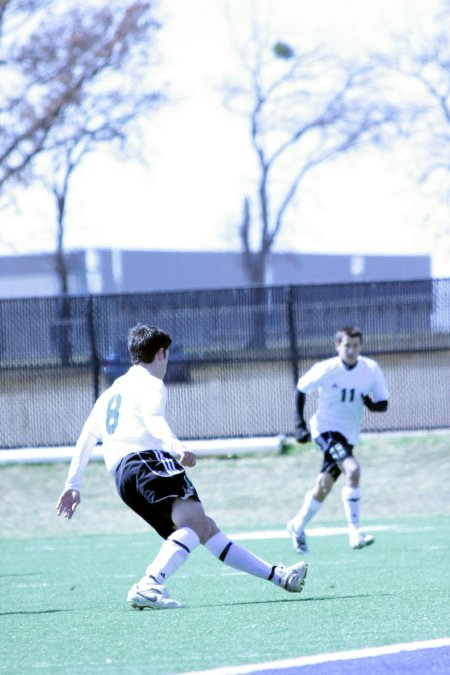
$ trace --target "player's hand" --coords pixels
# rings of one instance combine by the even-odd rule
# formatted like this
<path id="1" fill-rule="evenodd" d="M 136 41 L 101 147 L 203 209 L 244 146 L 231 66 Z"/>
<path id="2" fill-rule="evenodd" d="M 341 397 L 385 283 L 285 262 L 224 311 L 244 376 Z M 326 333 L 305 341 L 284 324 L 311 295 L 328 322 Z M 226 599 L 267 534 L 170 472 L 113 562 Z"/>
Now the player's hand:
<path id="1" fill-rule="evenodd" d="M 57 514 L 58 516 L 63 515 L 70 520 L 72 517 L 77 507 L 80 502 L 80 494 L 77 490 L 68 489 L 62 493 L 58 501 L 56 508 Z"/>
<path id="2" fill-rule="evenodd" d="M 301 423 L 296 426 L 295 433 L 295 437 L 297 442 L 303 444 L 307 443 L 311 441 L 311 436 L 309 431 L 305 423 Z"/>
<path id="3" fill-rule="evenodd" d="M 180 465 L 188 467 L 192 467 L 196 465 L 196 456 L 193 452 L 188 450 L 185 450 L 181 452 L 180 457 Z"/>

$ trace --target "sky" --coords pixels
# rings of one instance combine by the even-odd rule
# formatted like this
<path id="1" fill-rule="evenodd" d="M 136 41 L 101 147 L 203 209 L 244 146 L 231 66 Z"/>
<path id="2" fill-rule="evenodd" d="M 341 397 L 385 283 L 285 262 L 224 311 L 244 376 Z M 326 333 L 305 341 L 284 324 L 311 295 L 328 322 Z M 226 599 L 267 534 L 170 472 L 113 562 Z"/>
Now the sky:
<path id="1" fill-rule="evenodd" d="M 165 0 L 160 4 L 163 27 L 159 35 L 160 74 L 169 84 L 174 101 L 149 119 L 145 142 L 147 165 L 120 162 L 106 154 L 88 158 L 73 177 L 65 241 L 67 250 L 93 247 L 159 250 L 240 250 L 238 230 L 243 195 L 254 175 L 246 121 L 224 108 L 221 84 L 240 68 L 234 43 L 245 41 L 249 15 L 254 3 L 269 22 L 274 35 L 287 42 L 301 34 L 312 43 L 322 43 L 345 54 L 357 55 L 370 44 L 377 48 L 387 47 L 391 34 L 427 30 L 439 0 L 304 0 Z M 431 254 L 433 276 L 450 277 L 450 238 L 438 237 L 449 211 L 425 188 L 418 188 L 406 160 L 398 152 L 380 151 L 371 148 L 322 166 L 309 175 L 276 243 L 275 251 L 358 254 Z M 54 250 L 55 227 L 52 200 L 42 189 L 34 189 L 19 197 L 14 208 L 0 210 L 0 255 Z"/>

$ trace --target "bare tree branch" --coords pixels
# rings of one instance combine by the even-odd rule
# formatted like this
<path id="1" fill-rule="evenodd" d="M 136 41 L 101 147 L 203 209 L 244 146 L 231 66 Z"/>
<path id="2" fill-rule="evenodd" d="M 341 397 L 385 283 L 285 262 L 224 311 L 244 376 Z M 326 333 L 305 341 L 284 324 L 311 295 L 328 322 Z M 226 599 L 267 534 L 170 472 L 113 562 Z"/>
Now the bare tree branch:
<path id="1" fill-rule="evenodd" d="M 56 255 L 63 293 L 68 291 L 64 255 L 64 232 L 71 177 L 86 155 L 95 152 L 99 145 L 114 145 L 124 153 L 131 152 L 139 133 L 139 120 L 163 100 L 163 96 L 151 80 L 154 36 L 159 27 L 152 0 L 129 0 L 78 5 L 74 2 L 55 6 L 60 12 L 49 15 L 48 8 L 53 0 L 0 0 L 0 64 L 3 85 L 0 97 L 0 196 L 7 194 L 16 186 L 29 186 L 37 182 L 43 183 L 55 198 L 57 224 Z"/>
<path id="2" fill-rule="evenodd" d="M 10 181 L 29 181 L 32 173 L 24 174 L 24 169 L 35 162 L 37 156 L 60 146 L 63 138 L 70 138 L 73 127 L 78 128 L 77 116 L 84 117 L 91 126 L 97 124 L 99 115 L 110 119 L 110 128 L 122 126 L 131 121 L 133 108 L 136 116 L 142 109 L 155 104 L 160 95 L 154 92 L 133 86 L 142 71 L 142 65 L 136 73 L 126 69 L 139 64 L 133 58 L 139 44 L 149 39 L 149 34 L 159 26 L 151 15 L 151 4 L 137 0 L 120 13 L 107 7 L 69 10 L 54 26 L 44 21 L 36 27 L 25 44 L 13 46 L 8 56 L 9 73 L 21 86 L 22 91 L 10 97 L 9 102 L 2 101 L 0 120 L 0 190 Z"/>
<path id="3" fill-rule="evenodd" d="M 385 59 L 385 68 L 390 71 L 405 92 L 403 106 L 408 123 L 404 131 L 405 138 L 409 140 L 414 160 L 410 163 L 420 184 L 439 176 L 439 185 L 436 189 L 436 196 L 440 193 L 447 204 L 450 191 L 450 152 L 450 48 L 448 38 L 450 27 L 450 1 L 442 2 L 441 10 L 436 19 L 436 28 L 434 34 L 424 36 L 420 39 L 411 40 L 408 36 L 401 36 L 397 41 L 397 50 L 390 59 Z"/>
<path id="4" fill-rule="evenodd" d="M 247 58 L 244 71 L 248 85 L 235 85 L 227 89 L 226 105 L 234 111 L 246 112 L 249 124 L 250 142 L 257 160 L 258 173 L 256 190 L 253 200 L 257 208 L 251 209 L 248 196 L 244 201 L 244 226 L 240 227 L 241 239 L 247 260 L 251 260 L 250 278 L 256 283 L 263 283 L 265 276 L 265 261 L 283 226 L 286 214 L 305 176 L 318 166 L 365 143 L 380 143 L 385 129 L 398 125 L 398 109 L 377 93 L 374 86 L 375 66 L 370 61 L 356 66 L 344 64 L 337 58 L 317 50 L 302 53 L 283 43 L 282 58 L 277 60 L 267 44 L 255 47 L 253 61 Z M 288 171 L 293 175 L 290 179 L 286 177 Z M 259 268 L 254 262 L 259 257 Z"/>

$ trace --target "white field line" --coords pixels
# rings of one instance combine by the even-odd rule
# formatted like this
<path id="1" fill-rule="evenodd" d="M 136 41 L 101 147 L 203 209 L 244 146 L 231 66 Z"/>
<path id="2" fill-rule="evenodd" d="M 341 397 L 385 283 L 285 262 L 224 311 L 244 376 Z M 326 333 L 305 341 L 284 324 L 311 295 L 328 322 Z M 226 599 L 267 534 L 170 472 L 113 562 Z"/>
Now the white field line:
<path id="1" fill-rule="evenodd" d="M 373 648 L 367 648 L 356 650 L 328 653 L 291 659 L 280 660 L 257 664 L 251 664 L 244 666 L 229 667 L 229 666 L 214 669 L 184 673 L 184 675 L 248 675 L 254 673 L 259 673 L 270 670 L 282 671 L 284 669 L 319 664 L 336 661 L 345 661 L 351 659 L 362 659 L 366 658 L 399 653 L 407 651 L 413 651 L 450 646 L 450 638 L 442 638 L 433 640 L 404 643 Z"/>
<path id="2" fill-rule="evenodd" d="M 104 549 L 105 547 L 112 548 L 117 547 L 117 541 L 108 542 L 107 539 L 98 544 L 90 542 L 88 546 L 82 539 L 83 535 L 74 535 L 72 542 L 68 542 L 66 538 L 64 544 L 58 540 L 53 543 L 49 543 L 45 541 L 41 542 L 34 540 L 24 540 L 24 544 L 25 550 L 29 552 L 37 550 L 61 551 L 84 550 L 99 548 Z M 233 533 L 226 533 L 229 538 L 236 541 L 255 540 L 286 539 L 291 536 L 283 529 L 278 530 L 269 530 L 253 531 Z M 399 525 L 383 525 L 372 525 L 367 528 L 371 532 L 394 531 L 397 533 L 420 532 L 433 530 L 434 526 L 424 526 L 416 528 L 412 527 L 403 527 Z M 347 534 L 347 528 L 343 527 L 319 527 L 315 528 L 306 529 L 306 535 L 313 537 L 323 537 Z M 148 547 L 148 542 L 144 533 L 140 532 L 138 536 L 139 539 L 131 542 L 127 546 L 144 547 Z M 444 546 L 436 546 L 432 548 L 440 549 L 445 548 Z M 144 538 L 140 537 L 144 534 Z"/>
<path id="3" fill-rule="evenodd" d="M 227 534 L 231 540 L 249 540 L 272 539 L 277 539 L 290 538 L 290 535 L 284 530 L 266 530 L 264 531 L 243 532 Z M 321 537 L 347 534 L 348 532 L 347 527 L 323 527 L 321 528 L 311 528 L 305 530 L 306 535 L 314 537 Z M 398 530 L 398 527 L 394 525 L 373 525 L 366 528 L 372 532 L 379 531 Z"/>

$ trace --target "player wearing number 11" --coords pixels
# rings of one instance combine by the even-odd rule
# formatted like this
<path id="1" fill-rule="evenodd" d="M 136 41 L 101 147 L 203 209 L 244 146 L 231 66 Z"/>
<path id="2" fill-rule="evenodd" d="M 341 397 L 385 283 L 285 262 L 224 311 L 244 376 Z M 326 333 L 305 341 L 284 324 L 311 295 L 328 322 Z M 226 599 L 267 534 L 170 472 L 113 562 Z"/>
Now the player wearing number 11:
<path id="1" fill-rule="evenodd" d="M 175 437 L 165 418 L 166 391 L 163 381 L 167 368 L 171 338 L 167 333 L 153 326 L 139 324 L 129 330 L 128 347 L 133 366 L 99 397 L 84 426 L 76 445 L 65 486 L 57 504 L 57 514 L 71 519 L 80 501 L 80 487 L 83 474 L 94 446 L 101 440 L 106 465 L 114 479 L 118 493 L 125 503 L 155 529 L 164 540 L 159 551 L 138 583 L 132 586 L 128 594 L 128 601 L 133 608 L 174 609 L 182 605 L 169 596 L 165 583 L 189 557 L 193 550 L 201 544 L 215 557 L 226 565 L 268 581 L 289 592 L 301 592 L 307 569 L 306 563 L 298 562 L 292 566 L 272 565 L 258 557 L 242 546 L 231 541 L 205 512 L 196 490 L 186 473 L 184 467 L 195 467 L 196 455 Z"/>
<path id="2" fill-rule="evenodd" d="M 287 525 L 295 550 L 300 553 L 308 553 L 305 532 L 306 525 L 318 511 L 341 473 L 345 475 L 345 484 L 342 489 L 342 497 L 348 528 L 350 546 L 354 549 L 360 549 L 375 542 L 371 535 L 360 532 L 360 465 L 353 453 L 353 448 L 359 437 L 364 406 L 374 412 L 385 412 L 388 406 L 388 393 L 381 367 L 373 360 L 360 355 L 362 344 L 362 334 L 359 328 L 352 326 L 337 330 L 335 341 L 337 356 L 317 363 L 298 380 L 295 396 L 297 419 L 296 438 L 301 444 L 312 440 L 304 418 L 306 395 L 318 390 L 318 402 L 317 409 L 310 422 L 312 436 L 323 452 L 323 462 L 314 486 L 306 495 L 301 509 Z"/>

